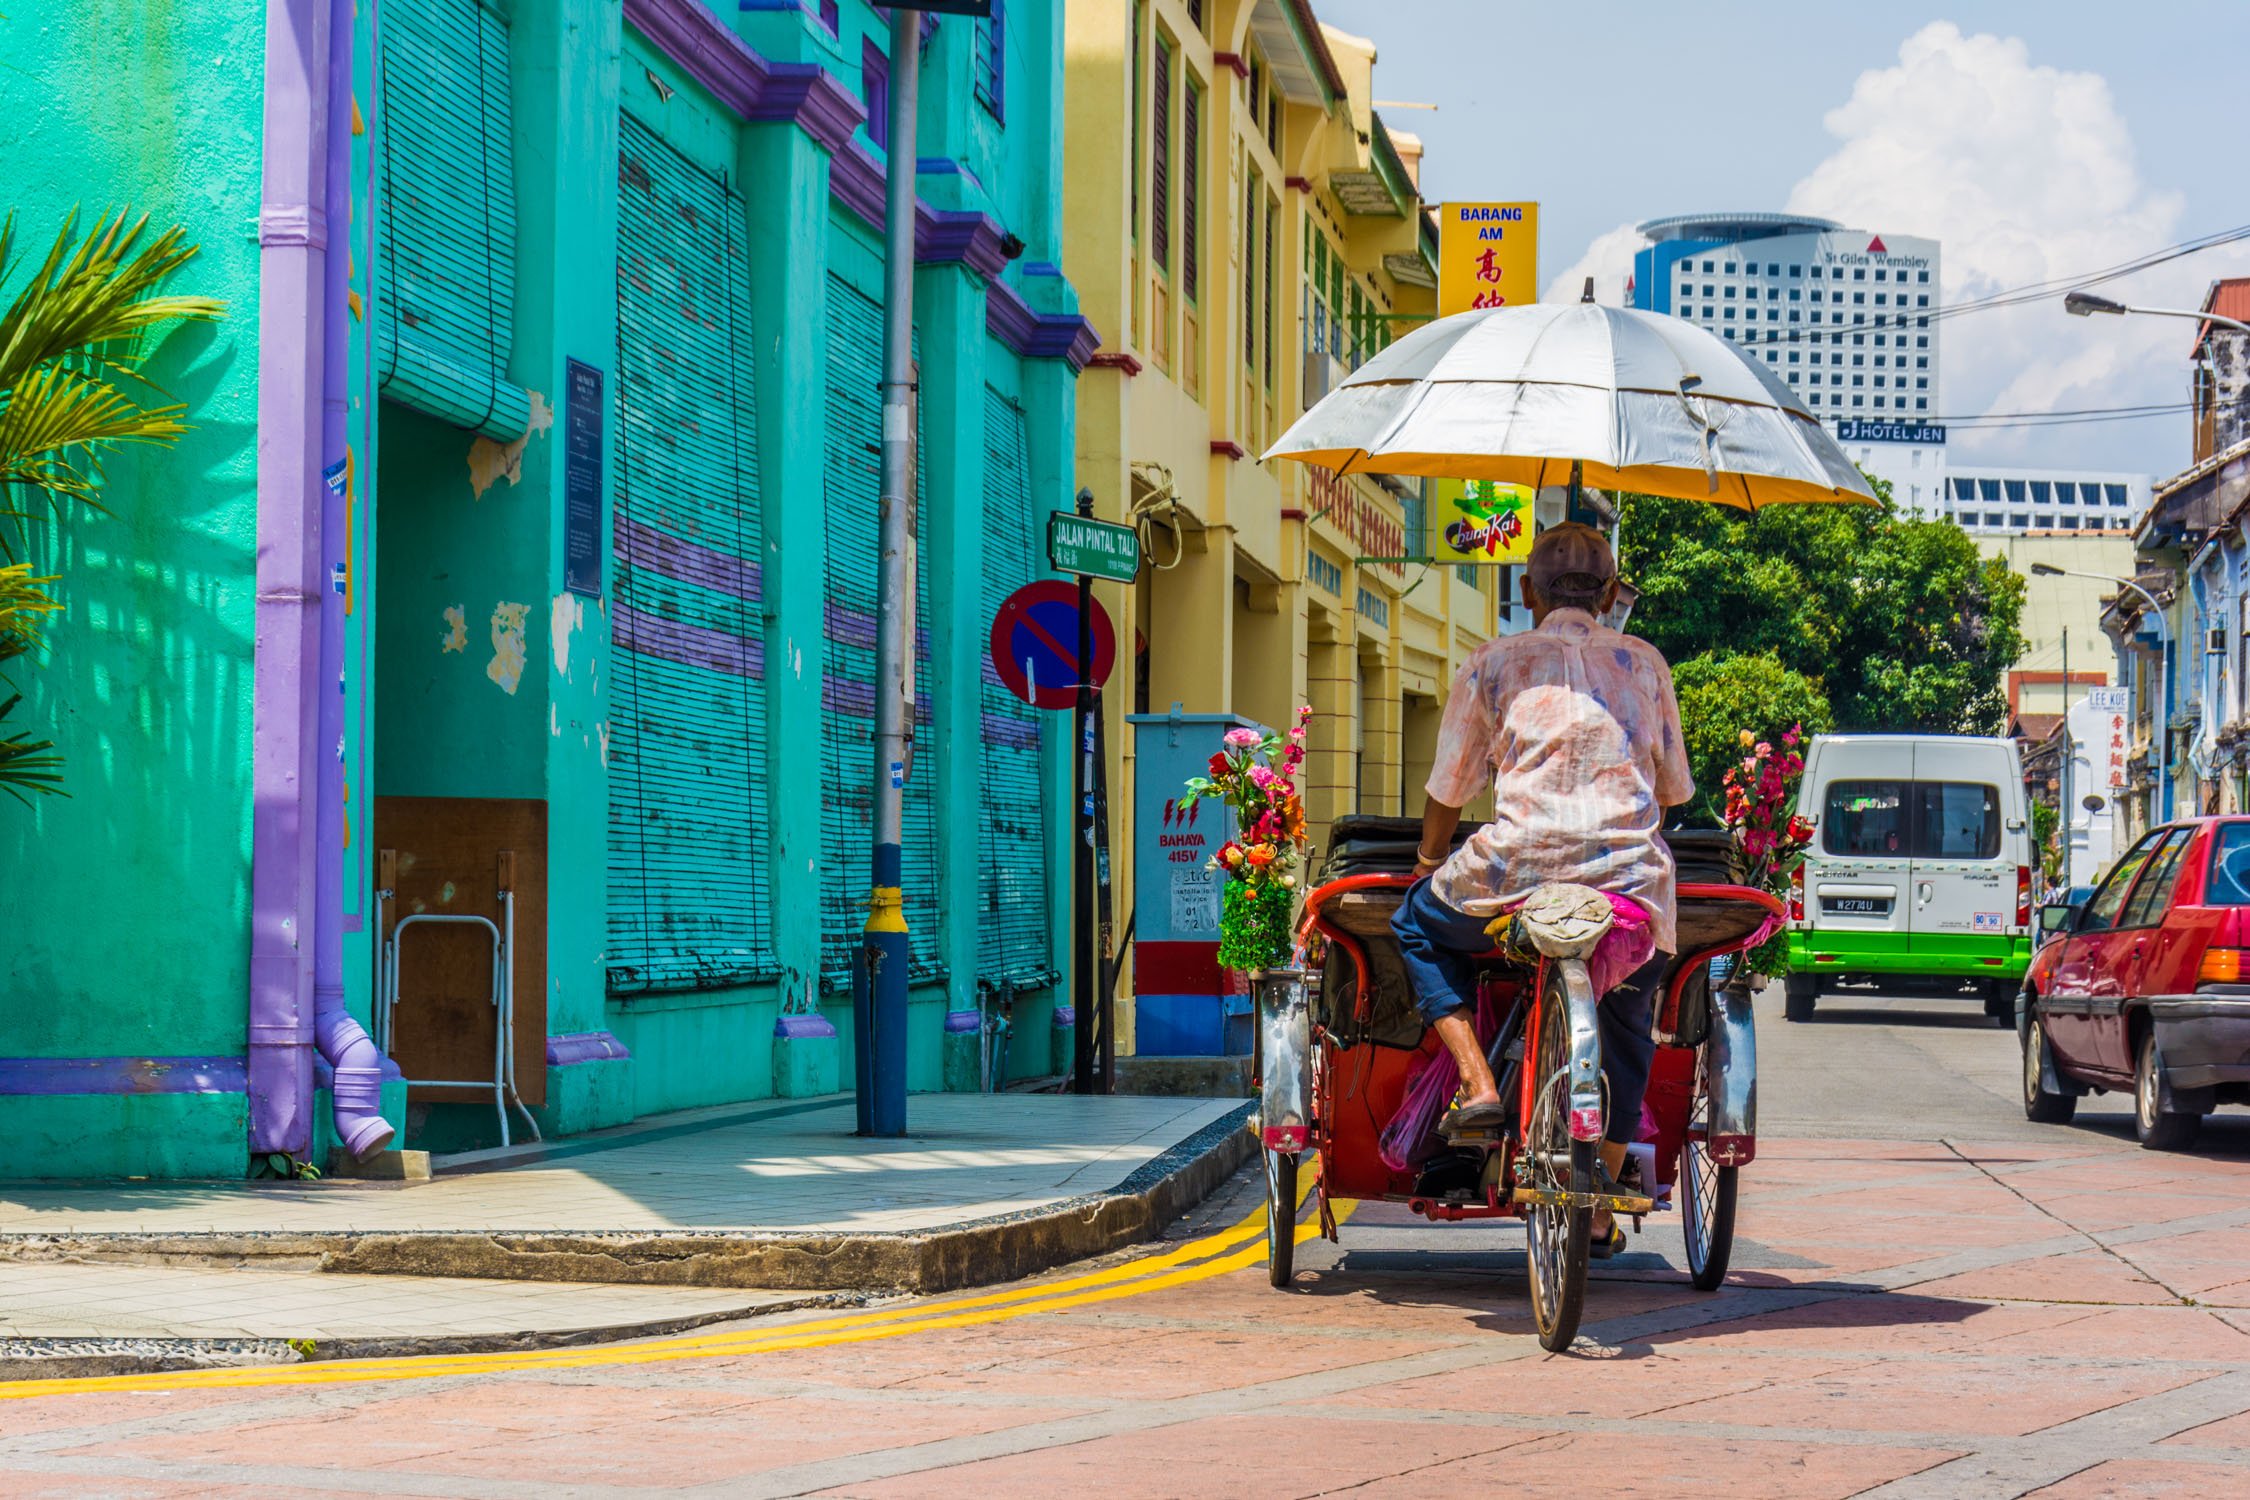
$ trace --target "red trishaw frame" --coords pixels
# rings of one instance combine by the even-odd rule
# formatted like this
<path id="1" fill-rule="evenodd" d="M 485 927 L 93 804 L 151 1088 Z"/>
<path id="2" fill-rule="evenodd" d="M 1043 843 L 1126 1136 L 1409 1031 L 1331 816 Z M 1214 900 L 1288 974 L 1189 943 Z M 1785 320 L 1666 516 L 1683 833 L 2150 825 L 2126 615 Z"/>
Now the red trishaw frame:
<path id="1" fill-rule="evenodd" d="M 1333 1223 L 1328 1201 L 1334 1196 L 1403 1202 L 1427 1219 L 1447 1221 L 1518 1216 L 1521 1210 L 1511 1196 L 1488 1184 L 1484 1203 L 1449 1202 L 1418 1196 L 1411 1191 L 1412 1173 L 1398 1174 L 1380 1161 L 1375 1145 L 1389 1111 L 1379 1120 L 1371 1102 L 1366 1121 L 1347 1125 L 1338 1109 L 1337 1071 L 1347 1056 L 1359 1059 L 1355 1089 L 1384 1087 L 1391 1081 L 1377 1074 L 1395 1074 L 1401 1088 L 1412 1063 L 1436 1045 L 1428 1033 L 1414 1050 L 1386 1047 L 1369 1040 L 1347 1047 L 1321 1029 L 1316 1036 L 1311 1129 L 1307 1147 L 1319 1152 L 1318 1193 L 1322 1224 Z M 1658 1124 L 1657 1157 L 1661 1184 L 1670 1184 L 1676 1171 L 1695 1079 L 1697 1047 L 1659 1045 L 1648 1096 Z M 1304 924 L 1348 956 L 1355 974 L 1354 1022 L 1369 1020 L 1372 994 L 1365 949 L 1357 937 L 1325 919 L 1323 904 L 1355 890 L 1403 890 L 1414 882 L 1407 874 L 1379 873 L 1340 877 L 1307 892 Z M 1713 959 L 1745 951 L 1773 929 L 1772 924 L 1692 954 L 1675 963 L 1655 1025 L 1660 1036 L 1674 1033 L 1687 977 Z M 1777 923 L 1787 914 L 1780 899 L 1760 889 L 1731 884 L 1683 883 L 1676 888 L 1679 900 L 1739 901 L 1762 908 Z M 1524 1095 L 1518 1119 L 1528 1119 L 1537 1083 L 1528 1067 L 1520 1080 Z M 1536 984 L 1522 1036 L 1537 1037 L 1539 999 L 1545 986 Z M 1754 1138 L 1735 1141 L 1729 1164 L 1745 1163 L 1754 1155 Z M 1402 1192 L 1397 1185 L 1402 1175 L 1410 1186 Z"/>

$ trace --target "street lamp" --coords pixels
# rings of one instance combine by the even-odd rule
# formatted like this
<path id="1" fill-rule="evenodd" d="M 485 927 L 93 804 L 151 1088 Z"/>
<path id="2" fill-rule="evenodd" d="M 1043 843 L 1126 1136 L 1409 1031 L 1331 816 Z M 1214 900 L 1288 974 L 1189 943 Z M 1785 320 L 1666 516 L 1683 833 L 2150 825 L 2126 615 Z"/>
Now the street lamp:
<path id="1" fill-rule="evenodd" d="M 2147 604 L 2149 613 L 2156 625 L 2160 640 L 2158 692 L 2156 696 L 2157 733 L 2163 821 L 2169 818 L 2172 800 L 2172 782 L 2170 762 L 2171 737 L 2169 723 L 2169 668 L 2171 642 L 2168 622 L 2156 597 L 2132 579 L 2080 570 L 2066 569 L 2047 562 L 2033 562 L 2028 570 L 2037 577 L 2077 577 L 2111 584 L 2139 595 Z M 2066 724 L 2067 720 L 2067 687 L 2066 683 Z"/>
<path id="2" fill-rule="evenodd" d="M 2088 316 L 2096 314 L 2119 315 L 2129 314 L 2179 317 L 2226 326 L 2240 332 L 2250 333 L 2250 323 L 2204 311 L 2195 310 L 2133 306 L 2083 291 L 2073 291 L 2064 298 L 2065 311 L 2076 316 Z"/>

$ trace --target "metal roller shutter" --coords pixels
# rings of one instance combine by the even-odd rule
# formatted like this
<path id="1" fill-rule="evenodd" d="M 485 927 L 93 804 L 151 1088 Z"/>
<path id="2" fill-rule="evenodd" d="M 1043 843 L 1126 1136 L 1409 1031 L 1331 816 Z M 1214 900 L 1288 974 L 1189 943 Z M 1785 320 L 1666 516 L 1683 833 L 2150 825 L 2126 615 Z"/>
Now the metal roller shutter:
<path id="1" fill-rule="evenodd" d="M 377 376 L 382 397 L 505 442 L 521 437 L 530 425 L 529 397 L 504 376 L 512 341 L 516 215 L 512 152 L 508 30 L 503 18 L 476 0 L 387 0 L 379 33 L 381 76 L 378 116 L 382 200 L 375 331 Z"/>
<path id="2" fill-rule="evenodd" d="M 822 681 L 822 977 L 830 988 L 847 984 L 864 925 L 871 858 L 875 651 L 879 541 L 882 308 L 838 276 L 828 282 L 828 374 L 825 464 L 825 656 Z M 941 976 L 940 861 L 933 787 L 937 772 L 932 746 L 927 626 L 916 631 L 916 764 L 905 789 L 902 844 L 904 909 L 910 932 L 911 975 L 918 980 Z M 916 574 L 916 618 L 928 621 L 931 560 L 924 556 Z M 916 431 L 916 490 L 922 494 L 921 433 Z"/>
<path id="3" fill-rule="evenodd" d="M 752 333 L 740 199 L 628 114 L 620 138 L 617 407 L 610 793 L 609 983 L 613 992 L 715 987 L 775 973 L 769 875 L 768 766 L 762 599 L 762 541 L 751 359 Z"/>
<path id="4" fill-rule="evenodd" d="M 1043 715 L 1014 697 L 999 681 L 987 639 L 982 654 L 979 856 L 979 978 L 997 984 L 1032 986 L 1051 982 L 1046 846 L 1049 823 L 1042 773 Z M 1035 577 L 1033 518 L 1029 492 L 1026 423 L 1022 409 L 988 386 L 984 411 L 987 515 L 981 620 L 992 621 L 1008 594 Z"/>

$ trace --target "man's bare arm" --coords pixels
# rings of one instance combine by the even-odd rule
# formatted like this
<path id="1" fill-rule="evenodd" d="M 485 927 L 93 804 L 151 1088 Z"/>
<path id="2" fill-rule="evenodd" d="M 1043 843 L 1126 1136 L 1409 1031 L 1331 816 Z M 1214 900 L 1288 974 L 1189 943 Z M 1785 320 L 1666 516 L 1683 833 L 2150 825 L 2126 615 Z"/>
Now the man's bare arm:
<path id="1" fill-rule="evenodd" d="M 1461 818 L 1461 807 L 1447 804 L 1433 797 L 1427 797 L 1415 869 L 1417 879 L 1432 873 L 1450 855 L 1453 835 Z"/>

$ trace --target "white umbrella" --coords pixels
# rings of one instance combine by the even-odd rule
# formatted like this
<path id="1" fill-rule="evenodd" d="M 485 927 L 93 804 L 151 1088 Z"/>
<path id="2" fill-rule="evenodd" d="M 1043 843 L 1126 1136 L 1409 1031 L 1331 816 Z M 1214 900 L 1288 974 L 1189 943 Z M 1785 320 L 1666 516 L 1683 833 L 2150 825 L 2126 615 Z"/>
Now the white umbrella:
<path id="1" fill-rule="evenodd" d="M 1606 488 L 1717 502 L 1747 509 L 1787 502 L 1873 502 L 1873 492 L 1831 436 L 1763 363 L 1701 327 L 1670 316 L 1585 303 L 1508 306 L 1453 315 L 1409 333 L 1360 368 L 1304 415 L 1264 455 L 1354 471 L 1500 481 L 1535 486 L 1567 483 L 1580 464 L 1584 482 Z"/>

